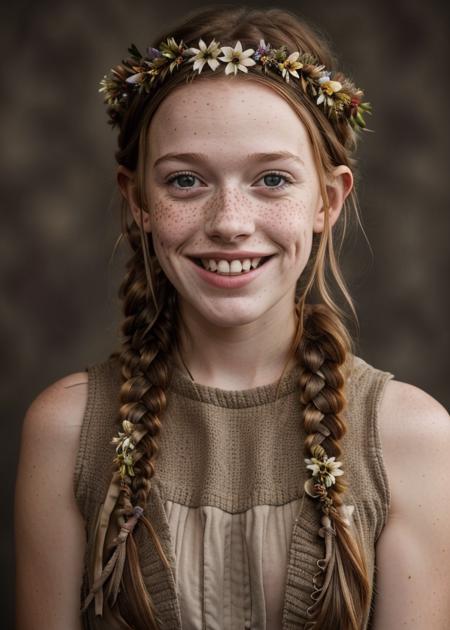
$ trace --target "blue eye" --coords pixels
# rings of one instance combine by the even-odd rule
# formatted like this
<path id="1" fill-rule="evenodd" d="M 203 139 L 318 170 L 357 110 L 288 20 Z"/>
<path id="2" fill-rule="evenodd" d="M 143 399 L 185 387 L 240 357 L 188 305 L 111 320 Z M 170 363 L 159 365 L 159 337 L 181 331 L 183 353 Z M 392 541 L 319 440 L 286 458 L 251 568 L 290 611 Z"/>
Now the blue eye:
<path id="1" fill-rule="evenodd" d="M 189 173 L 182 173 L 171 177 L 168 181 L 168 183 L 172 184 L 175 182 L 177 182 L 179 188 L 192 188 L 197 178 L 193 175 Z"/>
<path id="2" fill-rule="evenodd" d="M 264 176 L 264 183 L 269 187 L 278 187 L 282 180 L 286 179 L 282 176 L 278 174 L 274 173 L 271 173 Z"/>
<path id="3" fill-rule="evenodd" d="M 266 174 L 260 178 L 259 182 L 263 182 L 261 185 L 262 188 L 271 189 L 283 189 L 293 183 L 292 179 L 288 175 L 276 172 L 271 172 Z"/>

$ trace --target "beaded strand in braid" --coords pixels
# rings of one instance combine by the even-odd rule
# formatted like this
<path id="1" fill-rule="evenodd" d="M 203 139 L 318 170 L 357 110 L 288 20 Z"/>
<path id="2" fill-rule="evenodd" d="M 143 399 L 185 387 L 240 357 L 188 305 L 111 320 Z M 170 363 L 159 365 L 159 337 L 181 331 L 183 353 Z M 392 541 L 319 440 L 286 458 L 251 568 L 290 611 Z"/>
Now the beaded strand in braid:
<path id="1" fill-rule="evenodd" d="M 338 458 L 341 454 L 340 441 L 346 431 L 346 424 L 341 414 L 346 403 L 343 389 L 345 380 L 343 367 L 349 348 L 346 331 L 338 316 L 327 305 L 304 305 L 303 333 L 299 345 L 299 359 L 303 368 L 300 379 L 301 401 L 304 406 L 305 454 L 317 461 L 326 461 L 329 457 Z M 318 508 L 322 514 L 319 535 L 324 539 L 325 557 L 317 563 L 320 570 L 314 577 L 314 590 L 311 597 L 314 601 L 307 611 L 312 620 L 305 627 L 323 630 L 359 630 L 362 617 L 366 615 L 370 595 L 364 554 L 357 539 L 353 535 L 343 512 L 343 495 L 347 486 L 342 480 L 342 470 L 329 488 L 308 479 L 305 485 L 306 494 L 318 502 Z M 350 597 L 348 593 L 358 593 L 358 598 Z M 343 593 L 344 597 L 336 597 L 336 593 Z"/>

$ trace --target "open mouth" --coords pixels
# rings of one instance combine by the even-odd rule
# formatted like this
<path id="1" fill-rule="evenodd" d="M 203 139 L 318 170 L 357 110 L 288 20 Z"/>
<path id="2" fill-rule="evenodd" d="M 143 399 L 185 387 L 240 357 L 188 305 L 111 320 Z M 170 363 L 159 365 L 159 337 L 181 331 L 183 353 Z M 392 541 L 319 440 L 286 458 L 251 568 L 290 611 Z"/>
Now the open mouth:
<path id="1" fill-rule="evenodd" d="M 250 272 L 264 265 L 273 255 L 257 258 L 248 258 L 241 260 L 234 260 L 230 261 L 224 260 L 203 259 L 197 258 L 191 258 L 196 265 L 210 272 L 220 275 L 242 275 Z"/>

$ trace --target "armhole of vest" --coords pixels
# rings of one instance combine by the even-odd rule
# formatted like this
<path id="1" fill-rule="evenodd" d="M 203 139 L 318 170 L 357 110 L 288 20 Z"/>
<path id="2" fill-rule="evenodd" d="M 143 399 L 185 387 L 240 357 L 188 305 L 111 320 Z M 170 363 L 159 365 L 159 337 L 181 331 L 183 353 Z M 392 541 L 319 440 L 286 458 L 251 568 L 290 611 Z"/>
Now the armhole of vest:
<path id="1" fill-rule="evenodd" d="M 373 368 L 374 372 L 374 387 L 372 391 L 371 402 L 371 441 L 373 449 L 373 459 L 375 466 L 375 473 L 378 484 L 382 492 L 381 498 L 382 516 L 382 522 L 377 523 L 377 530 L 375 536 L 375 542 L 377 541 L 387 521 L 391 503 L 391 494 L 390 485 L 384 460 L 379 424 L 379 412 L 386 385 L 395 376 L 391 373 Z"/>
<path id="2" fill-rule="evenodd" d="M 84 466 L 87 459 L 86 454 L 92 420 L 94 416 L 94 409 L 98 384 L 97 372 L 98 366 L 94 364 L 85 369 L 88 380 L 88 387 L 86 407 L 84 413 L 81 427 L 79 443 L 73 476 L 73 488 L 76 501 L 83 516 L 86 521 L 86 513 L 87 487 L 84 481 Z"/>

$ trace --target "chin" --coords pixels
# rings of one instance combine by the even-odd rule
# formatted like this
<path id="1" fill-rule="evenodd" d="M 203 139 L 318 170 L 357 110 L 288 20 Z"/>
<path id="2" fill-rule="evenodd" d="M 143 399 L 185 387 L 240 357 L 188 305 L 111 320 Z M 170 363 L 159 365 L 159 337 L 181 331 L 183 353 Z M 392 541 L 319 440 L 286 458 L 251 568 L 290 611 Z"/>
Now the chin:
<path id="1" fill-rule="evenodd" d="M 255 308 L 255 303 L 249 304 L 238 304 L 239 299 L 229 300 L 225 303 L 209 308 L 205 308 L 205 304 L 201 309 L 194 308 L 193 310 L 199 314 L 201 318 L 205 320 L 210 324 L 218 327 L 227 328 L 243 326 L 247 325 L 262 319 L 267 312 L 270 311 L 271 305 L 269 305 L 265 308 L 260 305 L 259 308 Z"/>

